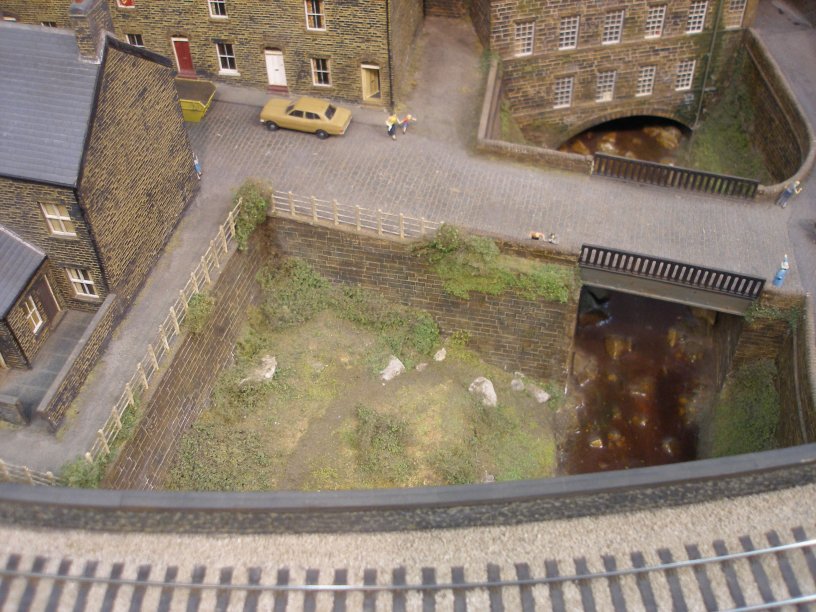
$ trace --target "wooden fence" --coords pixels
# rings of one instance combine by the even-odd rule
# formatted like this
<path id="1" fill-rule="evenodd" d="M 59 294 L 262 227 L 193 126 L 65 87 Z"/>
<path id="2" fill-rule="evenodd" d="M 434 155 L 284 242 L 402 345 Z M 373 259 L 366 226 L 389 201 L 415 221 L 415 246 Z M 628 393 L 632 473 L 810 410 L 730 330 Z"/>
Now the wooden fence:
<path id="1" fill-rule="evenodd" d="M 656 163 L 596 153 L 593 158 L 593 175 L 619 179 L 640 183 L 712 194 L 721 196 L 750 199 L 755 197 L 759 184 L 756 180 L 711 173 Z"/>

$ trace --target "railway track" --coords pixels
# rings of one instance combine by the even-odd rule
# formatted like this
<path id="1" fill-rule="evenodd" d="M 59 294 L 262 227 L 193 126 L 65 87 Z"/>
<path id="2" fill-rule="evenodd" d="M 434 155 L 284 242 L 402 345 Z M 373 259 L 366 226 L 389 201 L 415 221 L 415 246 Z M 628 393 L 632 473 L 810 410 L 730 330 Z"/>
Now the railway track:
<path id="1" fill-rule="evenodd" d="M 813 609 L 816 605 L 816 541 L 799 526 L 786 535 L 771 531 L 764 534 L 768 542 L 754 542 L 749 536 L 739 537 L 739 550 L 719 539 L 706 546 L 686 545 L 682 554 L 662 548 L 647 554 L 636 550 L 625 557 L 608 556 L 515 563 L 508 568 L 488 563 L 486 567 L 350 568 L 337 569 L 299 568 L 221 567 L 213 569 L 201 565 L 156 567 L 144 565 L 9 554 L 0 573 L 0 610 L 337 610 L 547 610 L 724 610 Z"/>

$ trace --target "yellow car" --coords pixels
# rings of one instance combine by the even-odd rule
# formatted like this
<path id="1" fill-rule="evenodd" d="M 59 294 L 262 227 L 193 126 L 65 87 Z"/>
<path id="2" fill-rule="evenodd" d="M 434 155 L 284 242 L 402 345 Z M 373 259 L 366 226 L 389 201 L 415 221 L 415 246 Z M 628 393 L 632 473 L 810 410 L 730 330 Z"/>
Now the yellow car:
<path id="1" fill-rule="evenodd" d="M 331 135 L 344 135 L 351 121 L 351 112 L 347 109 L 333 105 L 323 100 L 309 97 L 303 97 L 293 102 L 282 99 L 273 99 L 268 101 L 260 113 L 260 122 L 266 126 L 268 130 L 273 131 L 284 128 L 313 133 L 320 139 L 324 139 Z"/>

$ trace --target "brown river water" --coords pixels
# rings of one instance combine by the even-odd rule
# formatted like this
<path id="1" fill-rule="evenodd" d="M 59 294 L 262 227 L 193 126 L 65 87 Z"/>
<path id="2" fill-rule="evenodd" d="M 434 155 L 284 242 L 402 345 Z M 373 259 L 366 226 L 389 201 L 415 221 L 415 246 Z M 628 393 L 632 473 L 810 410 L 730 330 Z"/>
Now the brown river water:
<path id="1" fill-rule="evenodd" d="M 680 155 L 687 141 L 687 136 L 676 123 L 651 117 L 635 117 L 616 120 L 599 125 L 576 136 L 559 147 L 559 151 L 589 155 L 598 152 L 613 155 L 667 164 L 678 164 Z"/>
<path id="2" fill-rule="evenodd" d="M 574 474 L 641 467 L 693 460 L 696 456 L 698 435 L 697 418 L 710 402 L 713 387 L 712 348 L 712 329 L 716 313 L 686 306 L 615 292 L 584 288 L 577 325 L 572 369 L 568 383 L 566 406 L 573 406 L 572 425 L 559 449 L 559 473 Z"/>

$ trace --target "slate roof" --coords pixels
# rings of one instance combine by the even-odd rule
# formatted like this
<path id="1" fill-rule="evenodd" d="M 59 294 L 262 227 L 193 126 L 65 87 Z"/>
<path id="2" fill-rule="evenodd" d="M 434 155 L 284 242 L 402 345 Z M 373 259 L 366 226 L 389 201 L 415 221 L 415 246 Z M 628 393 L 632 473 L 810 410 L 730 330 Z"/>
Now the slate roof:
<path id="1" fill-rule="evenodd" d="M 22 239 L 11 231 L 0 225 L 0 318 L 4 318 L 45 258 L 45 254 Z"/>
<path id="2" fill-rule="evenodd" d="M 78 179 L 85 140 L 94 101 L 96 79 L 101 66 L 81 60 L 73 31 L 0 22 L 0 175 L 74 187 Z"/>

